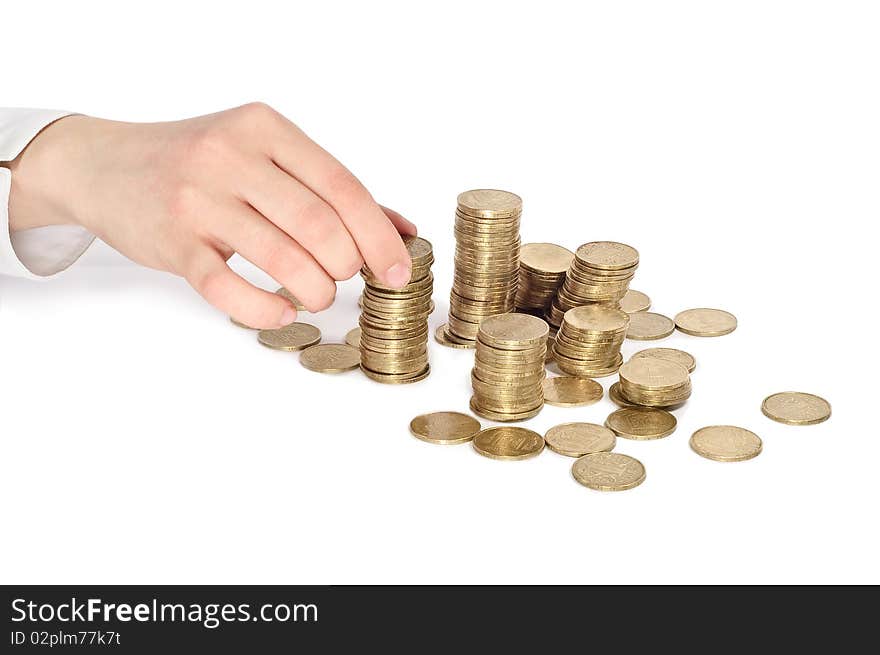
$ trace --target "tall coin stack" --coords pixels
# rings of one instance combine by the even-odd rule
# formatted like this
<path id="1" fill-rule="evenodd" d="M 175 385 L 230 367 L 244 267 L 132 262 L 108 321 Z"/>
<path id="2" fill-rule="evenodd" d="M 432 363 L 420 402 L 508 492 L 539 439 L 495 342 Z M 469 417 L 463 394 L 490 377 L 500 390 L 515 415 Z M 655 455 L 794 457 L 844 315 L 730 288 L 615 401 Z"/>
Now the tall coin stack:
<path id="1" fill-rule="evenodd" d="M 608 376 L 616 372 L 622 364 L 621 346 L 625 338 L 630 319 L 628 315 L 622 311 L 605 305 L 593 304 L 573 308 L 564 313 L 561 327 L 556 336 L 553 347 L 553 357 L 560 370 L 570 375 L 591 378 Z"/>
<path id="2" fill-rule="evenodd" d="M 568 270 L 574 258 L 574 253 L 560 246 L 549 243 L 529 243 L 522 246 L 520 251 L 519 274 L 515 306 L 518 311 L 536 312 L 542 315 L 549 308 L 565 279 Z"/>
<path id="3" fill-rule="evenodd" d="M 519 229 L 522 206 L 521 198 L 515 194 L 501 190 L 481 189 L 464 192 L 458 196 L 455 224 L 456 249 L 453 283 L 450 298 L 450 309 L 444 336 L 452 344 L 474 346 L 481 320 L 488 317 L 513 311 L 518 278 L 520 241 Z"/>
<path id="4" fill-rule="evenodd" d="M 382 383 L 399 384 L 416 382 L 428 376 L 430 370 L 427 352 L 428 324 L 433 286 L 433 276 L 430 269 L 434 260 L 431 243 L 419 237 L 405 237 L 404 241 L 412 261 L 412 272 L 410 281 L 403 289 L 396 290 L 382 285 L 365 265 L 361 272 L 365 285 L 362 300 L 362 311 L 359 321 L 361 329 L 360 346 L 362 371 L 370 378 Z"/>
<path id="5" fill-rule="evenodd" d="M 683 365 L 672 361 L 656 358 L 640 357 L 631 359 L 619 369 L 620 385 L 619 390 L 624 399 L 634 404 L 650 407 L 667 408 L 682 404 L 691 394 L 691 384 L 688 371 Z"/>
<path id="6" fill-rule="evenodd" d="M 501 314 L 486 319 L 480 324 L 476 342 L 475 363 L 471 377 L 474 394 L 470 402 L 471 409 L 480 416 L 495 421 L 516 421 L 534 417 L 544 405 L 542 382 L 545 377 L 546 344 L 549 328 L 544 320 L 527 314 Z"/>
<path id="7" fill-rule="evenodd" d="M 620 299 L 625 295 L 639 263 L 639 252 L 627 244 L 605 241 L 586 243 L 577 249 L 574 260 L 566 275 L 566 279 L 546 314 L 546 318 L 551 325 L 559 327 L 565 312 L 575 307 L 591 304 L 600 303 L 618 307 Z"/>

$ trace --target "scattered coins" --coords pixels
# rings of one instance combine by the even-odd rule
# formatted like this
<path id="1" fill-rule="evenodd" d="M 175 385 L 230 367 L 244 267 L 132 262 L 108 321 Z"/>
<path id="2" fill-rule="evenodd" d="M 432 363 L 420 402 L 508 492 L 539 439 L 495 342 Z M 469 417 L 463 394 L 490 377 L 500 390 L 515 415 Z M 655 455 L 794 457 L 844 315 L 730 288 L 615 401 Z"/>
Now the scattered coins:
<path id="1" fill-rule="evenodd" d="M 650 348 L 636 352 L 631 358 L 646 357 L 652 357 L 669 360 L 677 363 L 683 366 L 691 373 L 696 369 L 696 361 L 692 354 L 678 349 L 668 348 Z"/>
<path id="2" fill-rule="evenodd" d="M 378 382 L 394 384 L 412 383 L 424 379 L 430 371 L 427 348 L 428 323 L 433 285 L 433 276 L 430 269 L 434 260 L 432 246 L 427 240 L 417 237 L 405 237 L 404 242 L 412 261 L 411 281 L 401 289 L 392 289 L 381 284 L 365 265 L 361 272 L 365 285 L 362 300 L 362 311 L 359 321 L 361 332 L 359 340 L 361 359 L 360 366 L 366 376 Z"/>
<path id="3" fill-rule="evenodd" d="M 352 329 L 346 334 L 345 339 L 346 344 L 356 348 L 360 348 L 360 340 L 362 329 L 359 327 L 357 327 Z"/>
<path id="4" fill-rule="evenodd" d="M 618 410 L 609 415 L 605 422 L 605 426 L 612 430 L 618 436 L 629 439 L 638 440 L 652 440 L 668 436 L 675 431 L 677 424 L 676 418 L 668 412 L 660 409 L 645 407 L 626 407 Z"/>
<path id="5" fill-rule="evenodd" d="M 445 411 L 417 416 L 410 423 L 410 431 L 416 437 L 424 441 L 437 444 L 458 444 L 473 440 L 481 428 L 480 422 L 468 415 L 462 413 Z"/>
<path id="6" fill-rule="evenodd" d="M 278 350 L 289 351 L 298 351 L 317 344 L 321 338 L 321 331 L 313 325 L 296 322 L 278 329 L 259 330 L 258 339 L 262 345 Z"/>
<path id="7" fill-rule="evenodd" d="M 650 357 L 641 357 L 628 360 L 619 370 L 620 394 L 623 398 L 637 405 L 660 408 L 673 406 L 684 402 L 691 395 L 691 383 L 687 369 L 674 361 Z"/>
<path id="8" fill-rule="evenodd" d="M 563 407 L 573 407 L 590 405 L 599 401 L 603 395 L 603 387 L 593 379 L 567 376 L 559 376 L 544 379 L 542 384 L 543 390 L 544 402 L 548 404 Z"/>
<path id="9" fill-rule="evenodd" d="M 514 311 L 518 283 L 520 243 L 519 231 L 522 201 L 516 194 L 501 190 L 479 189 L 459 194 L 455 220 L 456 245 L 453 280 L 447 325 L 441 345 L 449 342 L 474 347 L 481 322 L 488 317 Z"/>
<path id="10" fill-rule="evenodd" d="M 712 337 L 725 335 L 734 331 L 737 326 L 737 320 L 735 316 L 723 310 L 706 308 L 698 308 L 683 311 L 677 314 L 674 319 L 675 325 L 679 331 L 689 335 L 703 337 Z"/>
<path id="11" fill-rule="evenodd" d="M 708 459 L 725 462 L 744 461 L 755 457 L 762 452 L 762 441 L 756 434 L 746 429 L 734 426 L 708 426 L 695 431 L 690 440 L 690 446 L 697 454 Z"/>
<path id="12" fill-rule="evenodd" d="M 675 329 L 675 324 L 672 320 L 665 316 L 657 313 L 647 312 L 638 312 L 630 315 L 630 322 L 627 330 L 626 338 L 634 340 L 655 340 L 664 338 L 672 334 Z"/>
<path id="13" fill-rule="evenodd" d="M 295 297 L 292 293 L 282 286 L 281 288 L 277 289 L 275 293 L 285 298 L 292 303 L 297 311 L 307 311 L 305 307 L 300 300 Z"/>
<path id="14" fill-rule="evenodd" d="M 548 430 L 544 437 L 547 447 L 560 454 L 571 457 L 580 457 L 590 453 L 610 451 L 614 448 L 616 441 L 615 434 L 608 428 L 597 424 L 580 422 L 559 424 Z"/>
<path id="15" fill-rule="evenodd" d="M 530 458 L 540 454 L 544 447 L 544 440 L 538 433 L 524 428 L 507 426 L 487 428 L 479 432 L 473 440 L 473 447 L 479 454 L 493 459 L 506 460 L 520 460 Z"/>
<path id="16" fill-rule="evenodd" d="M 631 489 L 641 484 L 645 479 L 646 475 L 644 467 L 639 460 L 623 454 L 610 452 L 599 452 L 585 455 L 576 460 L 572 467 L 572 475 L 577 482 L 591 489 L 602 491 L 621 491 Z"/>
<path id="17" fill-rule="evenodd" d="M 306 368 L 313 371 L 325 373 L 337 373 L 358 368 L 360 361 L 360 350 L 347 344 L 318 344 L 305 349 L 300 356 L 300 363 Z"/>
<path id="18" fill-rule="evenodd" d="M 771 395 L 764 400 L 761 408 L 763 413 L 772 420 L 789 425 L 811 425 L 820 423 L 831 417 L 831 407 L 829 402 L 820 397 L 812 394 L 801 392 L 782 392 Z"/>
<path id="19" fill-rule="evenodd" d="M 540 312 L 545 311 L 553 301 L 559 288 L 563 283 L 575 254 L 565 248 L 551 243 L 529 243 L 522 246 L 520 252 L 518 285 L 515 305 L 517 310 L 534 310 Z"/>
<path id="20" fill-rule="evenodd" d="M 575 307 L 597 303 L 608 304 L 615 308 L 627 292 L 629 283 L 634 275 L 639 263 L 639 252 L 630 246 L 618 242 L 598 241 L 584 244 L 578 248 L 563 284 L 546 314 L 547 321 L 555 327 L 560 327 L 564 313 Z"/>
<path id="21" fill-rule="evenodd" d="M 623 362 L 620 349 L 624 340 L 630 319 L 628 315 L 620 310 L 599 304 L 594 304 L 572 308 L 566 312 L 553 344 L 553 358 L 560 370 L 567 374 L 582 377 L 602 377 L 615 373 Z"/>
<path id="22" fill-rule="evenodd" d="M 470 404 L 472 411 L 485 418 L 498 421 L 516 421 L 533 417 L 543 408 L 544 400 L 542 383 L 545 377 L 546 340 L 549 329 L 545 321 L 532 315 L 511 313 L 489 317 L 480 324 L 476 343 L 475 362 L 471 375 L 471 380 L 474 393 Z"/>
<path id="23" fill-rule="evenodd" d="M 609 389 L 608 394 L 610 400 L 620 407 L 632 407 L 637 405 L 624 398 L 620 392 L 620 382 L 614 382 Z"/>
<path id="24" fill-rule="evenodd" d="M 651 301 L 649 297 L 642 292 L 630 289 L 619 302 L 620 309 L 628 314 L 631 314 L 648 310 L 651 305 Z"/>

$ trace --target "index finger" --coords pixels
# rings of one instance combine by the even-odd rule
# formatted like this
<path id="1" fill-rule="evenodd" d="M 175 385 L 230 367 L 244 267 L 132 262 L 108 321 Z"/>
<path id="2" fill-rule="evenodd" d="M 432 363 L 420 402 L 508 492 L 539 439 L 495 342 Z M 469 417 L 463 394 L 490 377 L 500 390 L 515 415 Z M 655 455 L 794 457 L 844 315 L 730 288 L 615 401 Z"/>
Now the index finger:
<path id="1" fill-rule="evenodd" d="M 409 282 L 411 273 L 411 260 L 397 229 L 366 189 L 353 174 L 331 155 L 312 140 L 294 124 L 285 119 L 279 134 L 269 145 L 270 155 L 278 166 L 303 183 L 334 208 L 354 240 L 366 264 L 383 283 L 394 288 L 401 288 Z"/>

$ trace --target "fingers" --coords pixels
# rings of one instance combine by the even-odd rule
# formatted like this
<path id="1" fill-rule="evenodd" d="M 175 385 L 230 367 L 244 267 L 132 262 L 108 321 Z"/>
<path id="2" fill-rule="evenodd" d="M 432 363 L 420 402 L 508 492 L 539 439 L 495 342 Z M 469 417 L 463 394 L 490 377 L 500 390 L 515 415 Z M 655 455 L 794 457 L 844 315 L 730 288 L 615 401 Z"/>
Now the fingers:
<path id="1" fill-rule="evenodd" d="M 380 207 L 400 234 L 406 236 L 417 236 L 418 231 L 416 225 L 409 221 L 397 212 L 389 208 L 380 205 Z"/>
<path id="2" fill-rule="evenodd" d="M 214 208 L 215 226 L 214 233 L 216 238 L 227 244 L 243 257 L 260 268 L 286 288 L 311 312 L 320 311 L 330 306 L 335 298 L 336 288 L 334 282 L 312 256 L 298 243 L 244 202 L 227 206 L 218 206 Z"/>
<path id="3" fill-rule="evenodd" d="M 276 137 L 267 144 L 272 158 L 280 168 L 299 180 L 331 206 L 341 219 L 357 246 L 366 263 L 382 282 L 394 288 L 401 288 L 408 282 L 411 274 L 411 261 L 395 226 L 373 199 L 357 178 L 328 153 L 310 139 L 295 125 L 284 119 Z"/>
<path id="4" fill-rule="evenodd" d="M 265 329 L 278 328 L 296 321 L 296 310 L 287 300 L 280 296 L 257 288 L 232 271 L 221 254 L 206 244 L 191 261 L 191 268 L 187 273 L 186 278 L 193 288 L 211 304 L 236 320 L 250 327 Z"/>
<path id="5" fill-rule="evenodd" d="M 364 262 L 353 239 L 332 207 L 297 180 L 276 166 L 274 162 L 267 159 L 259 164 L 247 166 L 242 194 L 248 203 L 307 250 L 328 274 L 335 280 L 347 280 L 359 271 Z"/>

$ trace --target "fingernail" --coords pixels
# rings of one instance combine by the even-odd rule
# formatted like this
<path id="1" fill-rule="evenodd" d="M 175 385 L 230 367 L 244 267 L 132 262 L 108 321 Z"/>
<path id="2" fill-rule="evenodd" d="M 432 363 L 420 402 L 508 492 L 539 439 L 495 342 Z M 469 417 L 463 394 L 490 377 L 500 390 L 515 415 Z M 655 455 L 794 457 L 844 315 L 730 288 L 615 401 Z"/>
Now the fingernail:
<path id="1" fill-rule="evenodd" d="M 403 226 L 406 230 L 406 234 L 413 236 L 417 236 L 417 226 L 413 223 L 405 219 L 404 220 L 404 224 Z"/>
<path id="2" fill-rule="evenodd" d="M 387 270 L 385 276 L 385 280 L 388 285 L 397 288 L 401 288 L 409 283 L 411 275 L 411 269 L 409 265 L 398 263 L 396 263 Z"/>
<path id="3" fill-rule="evenodd" d="M 297 317 L 296 310 L 291 307 L 288 307 L 283 310 L 280 320 L 281 327 L 289 325 L 295 321 Z"/>

